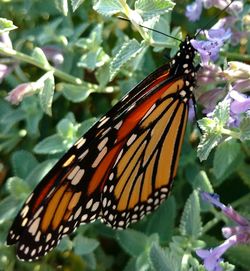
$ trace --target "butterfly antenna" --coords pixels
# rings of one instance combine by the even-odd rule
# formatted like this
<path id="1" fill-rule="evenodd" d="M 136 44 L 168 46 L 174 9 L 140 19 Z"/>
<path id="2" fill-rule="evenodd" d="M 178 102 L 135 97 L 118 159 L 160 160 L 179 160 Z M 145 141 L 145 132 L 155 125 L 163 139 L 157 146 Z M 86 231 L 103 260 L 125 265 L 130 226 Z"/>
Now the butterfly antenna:
<path id="1" fill-rule="evenodd" d="M 212 22 L 216 19 L 223 13 L 224 13 L 224 11 L 228 9 L 228 7 L 236 0 L 232 0 L 228 5 L 219 12 L 210 20 L 209 20 L 203 28 L 199 30 L 195 36 L 195 39 L 198 35 L 198 33 L 199 35 L 202 30 L 203 32 L 205 28 L 206 29 L 211 23 L 212 25 Z"/>
<path id="2" fill-rule="evenodd" d="M 182 42 L 182 40 L 175 37 L 167 34 L 158 30 L 150 28 L 146 26 L 139 24 L 137 24 L 141 27 L 152 31 L 163 35 L 176 40 Z M 118 17 L 119 19 L 129 22 L 131 22 L 129 19 L 119 16 Z"/>

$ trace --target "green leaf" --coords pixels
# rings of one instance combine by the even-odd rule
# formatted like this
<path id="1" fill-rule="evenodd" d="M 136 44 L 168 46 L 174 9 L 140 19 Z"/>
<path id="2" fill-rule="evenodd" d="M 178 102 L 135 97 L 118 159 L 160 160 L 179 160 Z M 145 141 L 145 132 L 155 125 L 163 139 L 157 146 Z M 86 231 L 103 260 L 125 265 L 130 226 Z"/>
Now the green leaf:
<path id="1" fill-rule="evenodd" d="M 78 62 L 77 65 L 78 67 L 82 67 L 92 71 L 96 68 L 98 68 L 102 66 L 108 61 L 109 61 L 109 57 L 104 51 L 102 48 L 99 48 L 95 51 L 91 51 L 82 55 L 82 56 Z"/>
<path id="2" fill-rule="evenodd" d="M 38 61 L 45 67 L 50 67 L 50 65 L 42 49 L 38 47 L 36 47 L 33 51 L 32 53 L 32 57 Z"/>
<path id="3" fill-rule="evenodd" d="M 238 268 L 242 267 L 242 270 L 249 270 L 250 262 L 250 256 L 249 258 L 250 252 L 250 246 L 244 245 L 241 245 L 233 247 L 231 249 L 226 252 L 228 260 L 232 261 L 232 262 L 237 264 Z"/>
<path id="4" fill-rule="evenodd" d="M 148 251 L 145 251 L 139 255 L 136 259 L 136 270 L 149 270 L 150 266 L 151 262 L 150 264 L 149 258 Z"/>
<path id="5" fill-rule="evenodd" d="M 82 38 L 78 39 L 75 45 L 85 50 L 94 51 L 94 52 L 98 50 L 98 49 L 102 49 L 100 46 L 103 40 L 103 36 L 102 38 L 103 32 L 103 24 L 98 24 L 91 32 L 89 36 L 86 38 Z"/>
<path id="6" fill-rule="evenodd" d="M 51 160 L 47 160 L 37 165 L 30 173 L 27 177 L 26 179 L 26 183 L 33 189 L 40 181 L 48 172 L 55 164 L 58 161 L 55 159 L 49 159 Z"/>
<path id="7" fill-rule="evenodd" d="M 77 132 L 77 136 L 78 138 L 87 132 L 91 127 L 92 126 L 96 123 L 97 119 L 98 118 L 92 117 L 94 118 L 90 118 L 82 122 L 79 126 Z"/>
<path id="8" fill-rule="evenodd" d="M 4 126 L 4 131 L 6 132 L 16 124 L 22 120 L 26 119 L 25 118 L 25 112 L 21 109 L 19 108 L 15 110 L 12 110 L 4 115 L 1 119 L 0 122 L 1 125 L 2 123 L 5 127 Z"/>
<path id="9" fill-rule="evenodd" d="M 224 126 L 228 122 L 230 115 L 230 105 L 228 101 L 226 100 L 225 100 L 221 102 L 215 107 L 215 109 L 213 113 L 213 117 L 218 119 L 219 121 L 219 125 Z"/>
<path id="10" fill-rule="evenodd" d="M 123 8 L 120 2 L 121 1 L 113 0 L 100 0 L 96 2 L 96 3 L 93 7 L 95 10 L 105 16 L 111 16 L 119 12 L 123 12 Z"/>
<path id="11" fill-rule="evenodd" d="M 203 130 L 205 132 L 209 132 L 213 131 L 216 127 L 217 123 L 215 120 L 210 118 L 205 117 L 200 120 L 198 120 L 198 124 L 201 130 Z"/>
<path id="12" fill-rule="evenodd" d="M 65 16 L 67 16 L 68 12 L 68 0 L 55 0 L 56 8 Z"/>
<path id="13" fill-rule="evenodd" d="M 13 23 L 13 22 L 4 18 L 0 18 L 0 34 L 5 33 L 3 32 L 8 32 L 17 28 Z"/>
<path id="14" fill-rule="evenodd" d="M 146 20 L 156 16 L 161 15 L 168 12 L 172 10 L 175 5 L 176 4 L 169 0 L 150 0 L 152 1 L 144 0 L 137 0 L 135 3 L 135 8 L 138 13 Z"/>
<path id="15" fill-rule="evenodd" d="M 173 271 L 173 269 L 171 267 L 171 263 L 169 263 L 168 259 L 165 252 L 159 245 L 155 244 L 153 244 L 150 251 L 150 260 L 155 271 Z"/>
<path id="16" fill-rule="evenodd" d="M 73 244 L 72 240 L 70 240 L 68 236 L 64 237 L 60 242 L 60 243 L 57 248 L 59 251 L 63 251 L 72 250 Z"/>
<path id="17" fill-rule="evenodd" d="M 198 174 L 195 177 L 193 183 L 193 188 L 198 190 L 200 191 L 204 191 L 209 193 L 213 193 L 214 191 L 211 183 L 210 182 L 208 177 L 205 171 L 201 170 L 200 170 Z M 211 204 L 206 202 L 202 200 L 201 202 L 200 200 L 201 210 L 204 211 L 212 210 L 212 206 Z"/>
<path id="18" fill-rule="evenodd" d="M 76 129 L 76 125 L 70 120 L 66 118 L 64 118 L 57 124 L 57 128 L 58 134 L 59 134 L 61 138 L 73 138 L 75 135 Z"/>
<path id="19" fill-rule="evenodd" d="M 108 84 L 110 76 L 109 74 L 110 70 L 110 63 L 105 63 L 104 65 L 97 69 L 95 73 L 96 77 L 97 80 L 101 88 L 102 88 Z"/>
<path id="20" fill-rule="evenodd" d="M 195 189 L 186 202 L 185 205 L 182 215 L 180 225 L 180 230 L 183 236 L 184 235 L 191 236 L 196 239 L 201 235 L 202 227 L 200 215 L 200 205 L 198 192 Z"/>
<path id="21" fill-rule="evenodd" d="M 39 104 L 38 98 L 33 96 L 31 97 L 26 97 L 26 99 L 22 101 L 21 106 L 22 110 L 25 112 L 26 120 L 26 128 L 29 134 L 34 135 L 38 134 L 39 132 L 39 123 L 43 116 L 43 113 Z"/>
<path id="22" fill-rule="evenodd" d="M 248 163 L 244 161 L 243 161 L 237 169 L 237 172 L 247 186 L 250 188 L 250 177 L 249 179 L 250 173 L 250 168 Z"/>
<path id="23" fill-rule="evenodd" d="M 78 7 L 85 1 L 83 0 L 71 0 L 71 4 L 73 12 L 75 12 Z"/>
<path id="24" fill-rule="evenodd" d="M 97 262 L 96 257 L 94 253 L 88 253 L 90 254 L 86 254 L 82 255 L 82 257 L 87 264 L 90 269 L 93 270 L 97 270 L 96 265 L 97 267 Z M 103 264 L 102 262 L 102 266 L 103 268 Z"/>
<path id="25" fill-rule="evenodd" d="M 37 166 L 38 163 L 35 157 L 29 152 L 24 150 L 22 150 L 14 152 L 11 158 L 12 166 L 14 170 L 14 174 L 19 177 L 25 179 L 27 176 L 34 167 Z"/>
<path id="26" fill-rule="evenodd" d="M 88 254 L 92 252 L 99 246 L 99 242 L 94 239 L 84 237 L 78 234 L 74 239 L 73 242 L 73 246 L 74 252 L 78 255 L 84 255 Z"/>
<path id="27" fill-rule="evenodd" d="M 176 215 L 176 203 L 174 198 L 170 196 L 166 201 L 162 203 L 158 209 L 153 213 L 149 220 L 147 227 L 147 233 L 151 234 L 156 232 L 160 235 L 159 236 L 161 243 L 167 243 L 171 238 L 173 234 L 174 227 Z"/>
<path id="28" fill-rule="evenodd" d="M 247 117 L 243 118 L 240 124 L 240 134 L 241 132 L 240 138 L 242 141 L 249 140 L 250 140 L 250 117 Z"/>
<path id="29" fill-rule="evenodd" d="M 21 199 L 21 200 L 25 199 L 30 191 L 30 189 L 29 185 L 20 178 L 16 177 L 9 177 L 7 181 L 7 188 L 11 194 L 15 199 Z"/>
<path id="30" fill-rule="evenodd" d="M 63 83 L 62 85 L 61 83 L 62 88 L 62 92 L 65 97 L 69 100 L 76 103 L 81 102 L 87 99 L 91 93 L 97 90 L 95 87 L 94 89 L 92 84 L 86 84 L 79 86 L 75 86 L 77 85 Z"/>
<path id="31" fill-rule="evenodd" d="M 126 264 L 125 269 L 124 267 L 123 271 L 138 271 L 138 269 L 136 267 L 136 262 L 137 258 L 131 257 L 127 263 Z"/>
<path id="32" fill-rule="evenodd" d="M 8 220 L 14 217 L 15 213 L 16 213 L 18 208 L 19 208 L 18 201 L 14 198 L 13 200 L 13 196 L 8 196 L 1 200 L 0 205 L 0 225 L 7 221 Z"/>
<path id="33" fill-rule="evenodd" d="M 213 163 L 213 172 L 215 176 L 219 181 L 220 179 L 220 183 L 231 173 L 235 170 L 235 165 L 241 153 L 241 147 L 239 143 L 235 140 L 229 140 L 222 143 L 216 148 Z"/>
<path id="34" fill-rule="evenodd" d="M 125 42 L 116 56 L 115 56 L 110 65 L 110 80 L 112 80 L 117 73 L 118 73 L 122 66 L 130 60 L 138 55 L 145 47 L 144 43 L 139 43 L 134 39 Z"/>
<path id="35" fill-rule="evenodd" d="M 120 245 L 126 252 L 132 256 L 139 256 L 146 248 L 148 244 L 148 237 L 142 233 L 131 229 L 125 229 L 127 230 L 119 231 L 117 232 L 116 236 L 118 241 Z"/>
<path id="36" fill-rule="evenodd" d="M 36 144 L 34 148 L 34 152 L 38 154 L 52 154 L 61 153 L 65 151 L 66 151 L 66 147 L 64 145 L 62 141 L 62 138 L 58 135 L 56 134 L 45 138 L 37 144 Z"/>
<path id="37" fill-rule="evenodd" d="M 222 137 L 221 134 L 212 134 L 204 133 L 202 136 L 202 137 L 197 149 L 197 155 L 200 160 L 201 161 L 206 160 L 212 149 L 218 145 L 221 140 Z"/>
<path id="38" fill-rule="evenodd" d="M 50 116 L 52 115 L 52 110 L 51 110 L 54 93 L 55 85 L 54 77 L 53 72 L 47 72 L 43 77 L 47 78 L 44 81 L 44 86 L 42 90 L 39 93 L 40 104 L 43 111 Z"/>

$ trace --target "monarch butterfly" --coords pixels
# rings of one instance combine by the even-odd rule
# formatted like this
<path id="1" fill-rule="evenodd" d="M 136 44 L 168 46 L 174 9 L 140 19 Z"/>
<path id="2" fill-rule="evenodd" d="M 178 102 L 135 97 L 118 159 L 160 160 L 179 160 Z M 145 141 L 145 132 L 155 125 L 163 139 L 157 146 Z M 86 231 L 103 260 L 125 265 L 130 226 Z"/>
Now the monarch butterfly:
<path id="1" fill-rule="evenodd" d="M 56 164 L 37 186 L 26 201 L 14 221 L 7 238 L 7 245 L 17 244 L 17 254 L 20 259 L 27 260 L 33 260 L 42 256 L 55 247 L 63 236 L 72 232 L 81 224 L 92 222 L 98 218 L 111 227 L 121 229 L 125 228 L 131 223 L 138 221 L 158 207 L 168 194 L 171 188 L 172 182 L 176 174 L 189 111 L 189 100 L 194 98 L 192 91 L 195 85 L 195 81 L 197 68 L 193 64 L 195 50 L 190 42 L 191 37 L 187 36 L 185 40 L 180 44 L 180 49 L 170 62 L 162 66 L 148 76 L 133 89 L 72 146 L 69 150 Z"/>

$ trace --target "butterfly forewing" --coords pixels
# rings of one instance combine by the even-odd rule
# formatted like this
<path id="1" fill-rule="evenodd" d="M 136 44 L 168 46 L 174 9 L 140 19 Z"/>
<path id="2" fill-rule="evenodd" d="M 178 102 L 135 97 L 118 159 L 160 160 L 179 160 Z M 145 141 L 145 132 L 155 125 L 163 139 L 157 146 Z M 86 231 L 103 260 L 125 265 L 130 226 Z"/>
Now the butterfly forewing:
<path id="1" fill-rule="evenodd" d="M 13 223 L 7 239 L 7 244 L 17 244 L 17 253 L 20 258 L 26 260 L 36 259 L 51 250 L 65 234 L 69 234 L 77 228 L 80 224 L 92 222 L 98 218 L 114 228 L 125 228 L 131 223 L 137 221 L 155 209 L 168 194 L 174 177 L 175 177 L 188 114 L 188 103 L 192 95 L 192 89 L 195 83 L 195 69 L 193 65 L 194 51 L 188 37 L 180 46 L 180 50 L 170 63 L 163 66 L 147 77 L 119 102 L 103 117 L 81 138 L 68 151 L 38 185 L 26 201 Z"/>

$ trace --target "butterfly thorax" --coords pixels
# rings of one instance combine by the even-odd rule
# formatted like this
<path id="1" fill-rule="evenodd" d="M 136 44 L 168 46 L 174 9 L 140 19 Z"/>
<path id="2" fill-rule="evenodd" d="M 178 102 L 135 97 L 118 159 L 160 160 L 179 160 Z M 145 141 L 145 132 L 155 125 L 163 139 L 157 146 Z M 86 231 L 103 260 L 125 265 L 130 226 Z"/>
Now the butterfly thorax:
<path id="1" fill-rule="evenodd" d="M 189 100 L 192 96 L 192 92 L 196 84 L 196 73 L 197 69 L 194 65 L 194 59 L 196 51 L 190 42 L 191 40 L 190 36 L 187 35 L 184 41 L 180 43 L 179 50 L 171 61 L 171 68 L 170 72 L 174 77 L 178 78 L 178 76 L 182 77 L 184 84 L 183 88 L 180 91 L 180 95 L 184 101 L 185 102 Z"/>

